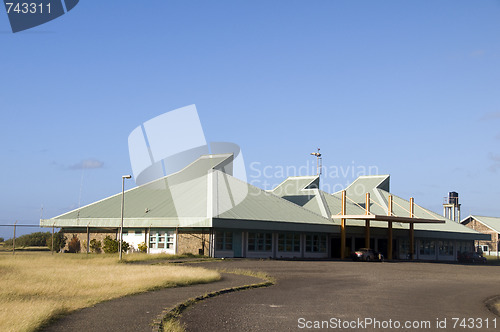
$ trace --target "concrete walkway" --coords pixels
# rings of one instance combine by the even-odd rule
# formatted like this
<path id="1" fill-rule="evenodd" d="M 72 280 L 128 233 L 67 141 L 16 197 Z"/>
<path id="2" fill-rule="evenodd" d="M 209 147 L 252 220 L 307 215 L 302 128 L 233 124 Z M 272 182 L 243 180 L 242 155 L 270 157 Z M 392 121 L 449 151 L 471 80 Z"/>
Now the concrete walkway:
<path id="1" fill-rule="evenodd" d="M 207 284 L 200 284 L 184 287 L 168 288 L 151 292 L 128 296 L 100 303 L 92 307 L 83 309 L 75 312 L 57 321 L 53 325 L 41 330 L 54 332 L 67 331 L 152 331 L 152 322 L 161 314 L 163 310 L 170 308 L 191 298 L 207 293 L 229 288 L 259 283 L 264 280 L 258 278 L 226 273 L 221 273 L 222 280 Z"/>

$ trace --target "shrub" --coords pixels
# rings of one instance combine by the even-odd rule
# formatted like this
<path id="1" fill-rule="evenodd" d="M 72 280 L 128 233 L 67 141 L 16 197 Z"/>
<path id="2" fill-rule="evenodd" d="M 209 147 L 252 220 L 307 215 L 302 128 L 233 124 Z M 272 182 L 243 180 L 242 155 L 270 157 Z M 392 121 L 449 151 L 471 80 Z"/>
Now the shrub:
<path id="1" fill-rule="evenodd" d="M 77 236 L 78 235 L 74 234 L 68 245 L 68 251 L 71 253 L 79 253 L 81 249 L 80 241 Z"/>
<path id="2" fill-rule="evenodd" d="M 148 250 L 147 244 L 146 246 L 145 242 L 141 242 L 143 243 L 138 244 L 138 248 L 140 252 L 145 253 L 147 253 L 147 248 Z"/>
<path id="3" fill-rule="evenodd" d="M 122 244 L 122 252 L 126 252 L 130 249 L 130 245 L 127 242 L 123 241 Z"/>
<path id="4" fill-rule="evenodd" d="M 93 238 L 90 242 L 90 250 L 96 253 L 100 253 L 101 251 L 102 245 L 101 241 L 94 239 Z"/>
<path id="5" fill-rule="evenodd" d="M 66 237 L 62 231 L 63 230 L 58 231 L 60 232 L 54 233 L 54 251 L 57 252 L 61 250 L 61 249 L 65 247 L 67 238 Z M 52 249 L 52 235 L 50 234 L 51 235 L 47 237 L 46 242 L 46 246 L 50 249 Z"/>
<path id="6" fill-rule="evenodd" d="M 106 236 L 103 242 L 104 242 L 103 249 L 105 253 L 117 253 L 119 248 L 119 241 L 114 239 L 112 239 L 109 235 L 107 236 Z M 127 242 L 123 241 L 122 244 L 122 252 L 125 252 L 129 250 L 130 246 Z"/>
<path id="7" fill-rule="evenodd" d="M 54 233 L 54 251 L 58 252 L 59 251 L 63 248 L 65 247 L 67 238 L 62 231 L 63 230 L 58 231 L 60 232 Z M 52 247 L 52 238 L 51 236 L 47 238 L 46 243 L 46 244 L 50 250 Z"/>
<path id="8" fill-rule="evenodd" d="M 34 247 L 45 246 L 47 239 L 50 239 L 52 233 L 48 232 L 34 232 L 36 233 L 27 234 L 16 237 L 16 247 Z M 5 245 L 10 246 L 14 245 L 13 244 L 13 239 L 8 239 L 10 240 L 5 241 Z"/>

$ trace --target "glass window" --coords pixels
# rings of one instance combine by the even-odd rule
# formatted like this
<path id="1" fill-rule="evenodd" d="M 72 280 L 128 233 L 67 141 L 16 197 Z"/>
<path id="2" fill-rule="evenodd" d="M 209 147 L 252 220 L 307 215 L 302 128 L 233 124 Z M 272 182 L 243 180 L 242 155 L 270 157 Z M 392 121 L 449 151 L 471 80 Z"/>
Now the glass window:
<path id="1" fill-rule="evenodd" d="M 272 233 L 267 233 L 249 232 L 248 235 L 248 250 L 251 251 L 272 251 Z"/>
<path id="2" fill-rule="evenodd" d="M 435 253 L 435 244 L 433 240 L 420 240 L 420 251 L 419 249 L 420 255 L 434 255 Z"/>
<path id="3" fill-rule="evenodd" d="M 322 253 L 326 252 L 327 244 L 327 236 L 322 234 L 310 234 L 306 235 L 306 252 L 318 252 Z"/>
<path id="4" fill-rule="evenodd" d="M 446 256 L 451 256 L 453 255 L 454 247 L 453 241 L 443 240 L 445 241 L 439 241 L 439 255 Z"/>
<path id="5" fill-rule="evenodd" d="M 220 231 L 216 232 L 216 249 L 219 250 L 232 250 L 233 234 L 232 232 L 218 232 Z"/>
<path id="6" fill-rule="evenodd" d="M 174 231 L 163 231 L 165 230 L 159 231 L 151 230 L 149 238 L 150 239 L 149 243 L 149 247 L 152 248 L 165 249 L 165 248 L 169 249 L 173 249 L 174 247 L 174 243 L 175 235 Z"/>
<path id="7" fill-rule="evenodd" d="M 300 252 L 300 234 L 296 233 L 279 233 L 278 236 L 278 251 L 283 252 Z"/>

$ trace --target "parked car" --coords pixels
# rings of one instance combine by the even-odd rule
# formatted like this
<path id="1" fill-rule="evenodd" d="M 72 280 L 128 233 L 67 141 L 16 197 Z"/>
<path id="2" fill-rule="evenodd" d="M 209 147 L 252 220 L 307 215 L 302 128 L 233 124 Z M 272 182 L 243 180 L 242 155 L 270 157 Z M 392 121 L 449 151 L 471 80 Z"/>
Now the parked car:
<path id="1" fill-rule="evenodd" d="M 360 249 L 354 252 L 353 252 L 351 256 L 354 261 L 374 261 L 378 260 L 379 261 L 383 261 L 384 259 L 383 255 L 382 254 L 377 252 L 372 249 L 368 248 L 360 248 Z"/>
<path id="2" fill-rule="evenodd" d="M 487 259 L 480 254 L 476 252 L 466 252 L 464 253 L 459 253 L 457 256 L 459 262 L 464 262 L 487 264 Z"/>

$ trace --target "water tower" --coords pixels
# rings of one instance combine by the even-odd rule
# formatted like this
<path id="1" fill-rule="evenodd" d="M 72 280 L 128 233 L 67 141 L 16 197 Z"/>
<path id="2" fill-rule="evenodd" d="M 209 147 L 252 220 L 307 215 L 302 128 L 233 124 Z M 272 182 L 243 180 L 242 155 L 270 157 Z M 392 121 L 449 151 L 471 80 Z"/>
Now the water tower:
<path id="1" fill-rule="evenodd" d="M 460 222 L 460 207 L 458 193 L 456 192 L 449 192 L 449 193 L 448 197 L 444 197 L 443 208 L 443 216 L 456 222 Z"/>

